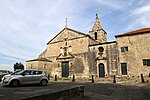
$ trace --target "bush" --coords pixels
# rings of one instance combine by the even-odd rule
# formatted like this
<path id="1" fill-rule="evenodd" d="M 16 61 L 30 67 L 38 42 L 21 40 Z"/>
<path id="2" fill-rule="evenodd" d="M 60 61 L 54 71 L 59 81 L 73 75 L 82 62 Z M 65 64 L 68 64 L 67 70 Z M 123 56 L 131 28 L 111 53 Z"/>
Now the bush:
<path id="1" fill-rule="evenodd" d="M 21 63 L 16 62 L 13 67 L 14 67 L 14 71 L 18 69 L 24 69 L 24 65 Z"/>

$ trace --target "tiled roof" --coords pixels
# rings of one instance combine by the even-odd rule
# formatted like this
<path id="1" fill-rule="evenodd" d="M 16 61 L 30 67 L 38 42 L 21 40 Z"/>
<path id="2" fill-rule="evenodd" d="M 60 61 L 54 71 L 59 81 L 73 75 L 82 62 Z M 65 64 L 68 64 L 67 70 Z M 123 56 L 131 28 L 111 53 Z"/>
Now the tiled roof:
<path id="1" fill-rule="evenodd" d="M 129 32 L 123 34 L 115 35 L 115 37 L 120 37 L 124 36 L 133 35 L 139 34 L 146 33 L 150 32 L 150 28 L 143 28 L 141 29 Z"/>
<path id="2" fill-rule="evenodd" d="M 37 58 L 39 59 L 35 59 L 26 61 L 26 62 L 37 61 L 42 61 L 51 62 L 53 62 L 45 58 Z"/>

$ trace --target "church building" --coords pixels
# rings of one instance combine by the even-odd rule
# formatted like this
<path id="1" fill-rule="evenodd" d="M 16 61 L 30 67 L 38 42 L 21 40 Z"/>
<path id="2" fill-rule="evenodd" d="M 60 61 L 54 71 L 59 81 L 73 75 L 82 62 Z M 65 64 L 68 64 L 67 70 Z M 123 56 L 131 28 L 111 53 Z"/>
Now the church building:
<path id="1" fill-rule="evenodd" d="M 26 68 L 29 69 L 42 69 L 46 71 L 46 73 L 53 77 L 56 75 L 60 78 L 71 78 L 74 74 L 76 78 L 88 78 L 92 76 L 93 75 L 98 78 L 111 77 L 109 76 L 116 75 L 125 76 L 136 75 L 141 73 L 141 71 L 147 74 L 150 72 L 150 48 L 149 50 L 150 45 L 149 43 L 145 43 L 150 41 L 150 28 L 146 28 L 148 30 L 143 32 L 143 30 L 134 32 L 129 32 L 124 34 L 118 35 L 115 36 L 117 41 L 113 41 L 109 42 L 107 40 L 107 32 L 103 29 L 101 25 L 97 14 L 96 13 L 96 18 L 93 26 L 91 30 L 88 34 L 83 33 L 67 27 L 67 26 L 63 29 L 53 38 L 47 43 L 47 47 L 46 48 L 38 57 L 38 58 L 26 61 Z M 147 37 L 147 40 L 143 39 Z M 143 53 L 141 52 L 144 51 Z"/>

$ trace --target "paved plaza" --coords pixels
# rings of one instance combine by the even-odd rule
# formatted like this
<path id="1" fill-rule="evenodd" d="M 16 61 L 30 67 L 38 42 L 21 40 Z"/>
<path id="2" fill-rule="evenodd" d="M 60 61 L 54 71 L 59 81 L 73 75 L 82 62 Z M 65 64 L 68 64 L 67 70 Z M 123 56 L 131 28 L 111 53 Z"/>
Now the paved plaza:
<path id="1" fill-rule="evenodd" d="M 139 83 L 135 84 L 127 83 L 116 83 L 118 84 L 110 83 L 104 83 L 98 82 L 94 83 L 88 82 L 84 81 L 86 82 L 70 82 L 67 80 L 65 81 L 60 81 L 54 82 L 56 81 L 50 81 L 47 86 L 32 85 L 20 86 L 15 88 L 9 87 L 3 87 L 0 83 L 0 100 L 12 100 L 21 96 L 24 96 L 38 94 L 45 92 L 48 92 L 62 90 L 62 89 L 76 85 L 83 85 L 85 86 L 84 97 L 83 96 L 82 100 L 150 100 L 150 83 Z"/>

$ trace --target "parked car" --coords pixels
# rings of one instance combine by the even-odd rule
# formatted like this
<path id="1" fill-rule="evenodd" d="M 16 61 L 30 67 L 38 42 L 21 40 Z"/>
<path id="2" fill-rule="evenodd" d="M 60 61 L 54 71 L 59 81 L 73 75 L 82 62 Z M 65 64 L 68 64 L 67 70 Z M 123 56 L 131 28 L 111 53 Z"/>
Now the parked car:
<path id="1" fill-rule="evenodd" d="M 43 86 L 47 85 L 48 81 L 48 79 L 44 70 L 23 70 L 21 71 L 20 71 L 14 74 L 13 73 L 9 75 L 4 76 L 2 79 L 2 83 L 3 85 L 7 85 L 15 87 L 19 86 L 21 84 L 39 84 Z"/>
<path id="2" fill-rule="evenodd" d="M 9 73 L 11 74 L 4 74 L 1 78 L 3 77 L 3 76 L 8 77 L 12 75 L 15 75 L 19 72 L 23 70 L 24 69 L 17 69 L 19 70 L 14 70 L 16 71 Z"/>
<path id="3" fill-rule="evenodd" d="M 14 75 L 23 70 L 24 69 L 19 69 L 15 70 L 15 71 L 10 74 L 13 75 Z"/>
<path id="4" fill-rule="evenodd" d="M 1 78 L 6 75 L 11 73 L 11 71 L 5 70 L 0 70 L 0 81 L 1 83 Z"/>

